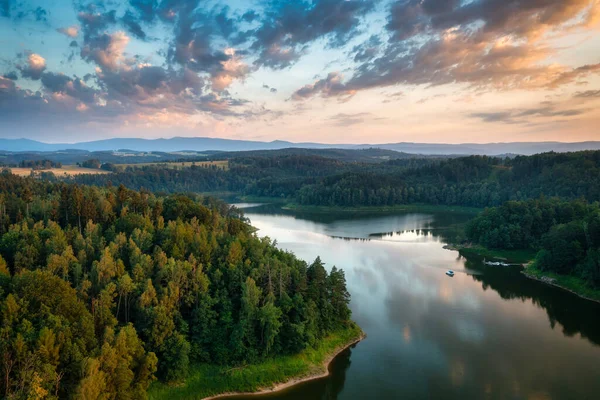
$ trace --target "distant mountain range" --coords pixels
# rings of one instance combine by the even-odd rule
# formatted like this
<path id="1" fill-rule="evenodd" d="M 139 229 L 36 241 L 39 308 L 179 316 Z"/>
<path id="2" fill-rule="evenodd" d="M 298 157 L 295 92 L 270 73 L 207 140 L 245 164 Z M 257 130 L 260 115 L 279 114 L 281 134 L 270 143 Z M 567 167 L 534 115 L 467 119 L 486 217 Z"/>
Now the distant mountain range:
<path id="1" fill-rule="evenodd" d="M 64 150 L 68 149 L 94 151 L 114 151 L 123 149 L 146 152 L 206 151 L 232 151 L 275 150 L 287 148 L 301 148 L 324 149 L 330 148 L 353 149 L 378 148 L 413 154 L 436 155 L 494 155 L 517 154 L 528 155 L 550 151 L 561 152 L 566 152 L 586 150 L 600 150 L 600 141 L 593 141 L 572 143 L 556 142 L 520 142 L 477 144 L 468 143 L 459 144 L 397 143 L 373 144 L 333 144 L 311 143 L 296 143 L 279 140 L 268 142 L 198 137 L 175 137 L 168 139 L 118 138 L 68 144 L 64 143 L 47 143 L 26 139 L 0 139 L 0 150 L 12 152 L 44 152 Z"/>

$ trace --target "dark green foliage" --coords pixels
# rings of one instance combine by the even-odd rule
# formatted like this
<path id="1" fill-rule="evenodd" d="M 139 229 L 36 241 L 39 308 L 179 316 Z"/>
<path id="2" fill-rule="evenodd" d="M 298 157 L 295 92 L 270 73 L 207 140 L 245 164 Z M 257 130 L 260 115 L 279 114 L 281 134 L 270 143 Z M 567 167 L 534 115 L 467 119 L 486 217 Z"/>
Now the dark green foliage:
<path id="1" fill-rule="evenodd" d="M 101 161 L 98 159 L 90 159 L 85 161 L 84 160 L 81 164 L 81 167 L 86 168 L 90 168 L 97 169 L 101 167 L 102 165 Z"/>
<path id="2" fill-rule="evenodd" d="M 600 151 L 569 153 L 550 153 L 512 158 L 477 156 L 454 158 L 424 158 L 406 157 L 379 163 L 365 162 L 348 162 L 342 157 L 322 157 L 306 151 L 283 152 L 249 152 L 229 155 L 229 170 L 196 166 L 178 170 L 155 166 L 132 168 L 112 175 L 82 175 L 75 178 L 80 183 L 103 185 L 108 182 L 121 183 L 131 188 L 145 188 L 170 192 L 233 192 L 244 195 L 280 198 L 303 205 L 355 207 L 360 206 L 387 206 L 417 203 L 439 205 L 454 205 L 478 207 L 497 206 L 509 200 L 520 201 L 545 196 L 572 199 L 583 197 L 590 201 L 600 200 Z"/>
<path id="3" fill-rule="evenodd" d="M 492 249 L 529 249 L 539 250 L 536 259 L 536 266 L 543 271 L 555 272 L 560 274 L 575 275 L 584 279 L 594 287 L 600 287 L 600 260 L 598 256 L 600 248 L 600 203 L 590 204 L 583 200 L 567 201 L 556 199 L 542 200 L 531 200 L 524 202 L 508 202 L 499 207 L 487 209 L 467 225 L 466 232 L 468 239 Z"/>
<path id="4" fill-rule="evenodd" d="M 203 362 L 231 365 L 254 363 L 305 349 L 340 327 L 350 324 L 349 300 L 342 272 L 334 268 L 329 275 L 319 260 L 309 267 L 289 253 L 277 249 L 269 239 L 258 239 L 236 209 L 221 202 L 198 196 L 173 195 L 160 197 L 146 191 L 132 191 L 123 186 L 102 188 L 63 183 L 55 184 L 3 174 L 0 179 L 0 351 L 1 393 L 11 398 L 76 395 L 88 399 L 108 398 L 141 399 L 154 376 L 166 381 L 181 381 L 185 379 L 192 363 Z"/>
<path id="5" fill-rule="evenodd" d="M 45 159 L 41 160 L 23 160 L 17 165 L 22 168 L 31 168 L 35 170 L 42 170 L 54 168 L 61 168 L 62 164 L 60 162 L 56 162 Z"/>

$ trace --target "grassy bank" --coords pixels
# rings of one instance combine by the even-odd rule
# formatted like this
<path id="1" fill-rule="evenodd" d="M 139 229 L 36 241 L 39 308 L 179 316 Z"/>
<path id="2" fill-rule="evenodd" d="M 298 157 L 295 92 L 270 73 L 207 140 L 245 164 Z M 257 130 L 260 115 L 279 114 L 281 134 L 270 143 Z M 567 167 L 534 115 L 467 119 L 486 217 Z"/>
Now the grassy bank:
<path id="1" fill-rule="evenodd" d="M 385 206 L 366 206 L 352 207 L 330 206 L 319 206 L 299 205 L 295 203 L 287 203 L 283 208 L 294 211 L 316 213 L 348 212 L 349 213 L 381 213 L 404 212 L 423 212 L 427 213 L 444 212 L 451 212 L 471 214 L 478 214 L 482 209 L 470 207 L 420 204 Z"/>
<path id="2" fill-rule="evenodd" d="M 199 399 L 224 393 L 239 392 L 245 392 L 249 393 L 273 387 L 291 380 L 300 380 L 308 377 L 321 375 L 327 371 L 326 365 L 330 359 L 342 349 L 357 341 L 363 334 L 358 326 L 354 325 L 347 329 L 341 330 L 329 336 L 320 342 L 316 348 L 309 348 L 296 355 L 279 357 L 259 363 L 238 368 L 202 364 L 194 367 L 184 385 L 178 386 L 171 386 L 161 383 L 156 383 L 151 386 L 148 394 L 150 400 L 171 399 Z"/>
<path id="3" fill-rule="evenodd" d="M 501 250 L 489 249 L 480 245 L 452 245 L 447 248 L 457 250 L 461 253 L 467 256 L 471 255 L 475 255 L 489 259 L 505 260 L 514 263 L 524 264 L 528 263 L 534 259 L 537 251 L 529 249 L 509 250 Z"/>
<path id="4" fill-rule="evenodd" d="M 574 276 L 566 275 L 560 275 L 555 273 L 542 271 L 536 267 L 534 263 L 529 263 L 522 272 L 530 278 L 538 280 L 548 284 L 556 286 L 573 293 L 583 298 L 594 301 L 600 302 L 600 290 L 591 287 L 582 279 Z"/>

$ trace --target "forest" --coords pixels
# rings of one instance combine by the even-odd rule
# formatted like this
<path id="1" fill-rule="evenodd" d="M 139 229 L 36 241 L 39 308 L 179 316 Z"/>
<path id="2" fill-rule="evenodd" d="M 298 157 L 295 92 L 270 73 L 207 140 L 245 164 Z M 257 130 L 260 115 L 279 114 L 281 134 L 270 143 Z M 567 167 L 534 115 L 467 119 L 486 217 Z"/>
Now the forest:
<path id="1" fill-rule="evenodd" d="M 302 205 L 351 207 L 364 206 L 376 207 L 409 204 L 423 204 L 480 207 L 498 206 L 509 200 L 521 201 L 538 198 L 542 195 L 572 200 L 583 197 L 590 201 L 600 200 L 600 150 L 574 153 L 548 153 L 510 158 L 479 156 L 451 158 L 418 158 L 406 157 L 377 163 L 367 162 L 348 162 L 335 158 L 303 153 L 264 155 L 249 155 L 229 158 L 229 169 L 194 166 L 177 171 L 158 166 L 128 167 L 125 171 L 107 175 L 87 175 L 74 178 L 78 183 L 104 186 L 110 182 L 115 185 L 123 184 L 130 188 L 169 192 L 231 192 L 241 195 L 275 198 Z"/>
<path id="2" fill-rule="evenodd" d="M 549 199 L 542 198 L 536 200 L 507 202 L 501 206 L 487 209 L 467 224 L 466 231 L 467 238 L 472 242 L 481 244 L 491 249 L 532 249 L 536 251 L 535 266 L 542 271 L 552 272 L 563 275 L 572 275 L 581 278 L 593 288 L 600 289 L 600 205 L 597 201 L 591 204 L 584 200 L 566 201 L 557 198 Z"/>
<path id="3" fill-rule="evenodd" d="M 309 265 L 287 252 L 277 249 L 269 238 L 259 239 L 238 210 L 212 198 L 195 195 L 157 195 L 147 190 L 129 190 L 122 185 L 90 186 L 62 182 L 54 183 L 15 176 L 5 172 L 0 177 L 0 391 L 8 399 L 27 399 L 76 397 L 87 399 L 144 399 L 151 381 L 178 382 L 184 381 L 192 364 L 201 363 L 237 366 L 298 352 L 315 345 L 330 332 L 352 326 L 344 271 L 333 267 L 328 273 L 319 258 Z"/>
<path id="4" fill-rule="evenodd" d="M 47 159 L 41 160 L 23 160 L 17 165 L 21 168 L 31 168 L 35 170 L 42 170 L 56 168 L 62 168 L 62 164 L 59 162 L 55 162 Z"/>

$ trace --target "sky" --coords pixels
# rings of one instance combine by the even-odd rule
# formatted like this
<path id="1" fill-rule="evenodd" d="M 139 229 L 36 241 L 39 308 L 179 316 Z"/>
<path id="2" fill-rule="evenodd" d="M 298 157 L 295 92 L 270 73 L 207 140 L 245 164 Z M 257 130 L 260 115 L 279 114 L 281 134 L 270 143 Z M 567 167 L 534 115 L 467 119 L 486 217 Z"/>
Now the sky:
<path id="1" fill-rule="evenodd" d="M 0 138 L 26 138 L 48 142 L 74 142 L 117 137 L 165 138 L 179 136 L 199 136 L 268 141 L 275 140 L 330 143 L 390 143 L 394 142 L 467 143 L 600 140 L 600 0 L 322 0 L 304 1 L 122 0 L 94 1 L 80 0 L 0 0 Z"/>

